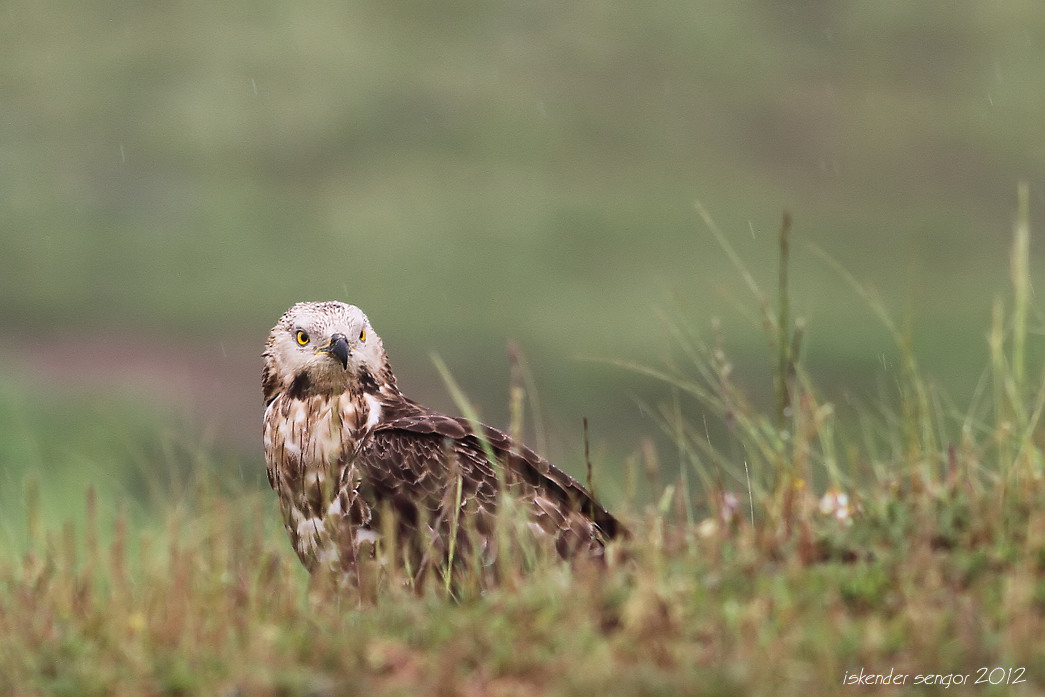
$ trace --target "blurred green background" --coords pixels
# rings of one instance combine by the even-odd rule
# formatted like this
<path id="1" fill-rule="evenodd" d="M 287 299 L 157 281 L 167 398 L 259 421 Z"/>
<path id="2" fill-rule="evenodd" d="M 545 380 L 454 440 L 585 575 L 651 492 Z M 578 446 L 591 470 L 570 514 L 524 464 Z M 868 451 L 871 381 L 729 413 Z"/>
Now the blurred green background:
<path id="1" fill-rule="evenodd" d="M 1005 287 L 1017 182 L 1029 182 L 1033 225 L 1045 207 L 1045 4 L 1029 0 L 984 3 L 882 2 L 427 2 L 423 0 L 256 2 L 11 0 L 0 7 L 0 453 L 0 506 L 19 501 L 26 471 L 38 471 L 46 503 L 65 513 L 87 482 L 135 495 L 143 472 L 181 467 L 201 442 L 239 477 L 261 483 L 259 355 L 267 331 L 289 304 L 304 299 L 340 299 L 362 306 L 384 340 L 405 392 L 438 408 L 455 409 L 429 358 L 438 352 L 490 423 L 505 424 L 509 342 L 517 343 L 533 369 L 551 456 L 575 473 L 583 469 L 582 417 L 589 417 L 596 458 L 616 466 L 656 427 L 637 405 L 671 397 L 667 388 L 583 358 L 600 357 L 659 364 L 672 350 L 659 310 L 705 331 L 719 317 L 743 382 L 767 389 L 769 376 L 756 306 L 694 208 L 700 200 L 768 291 L 775 287 L 776 232 L 784 209 L 794 215 L 794 310 L 809 320 L 803 362 L 837 399 L 876 393 L 894 378 L 896 349 L 867 306 L 805 243 L 814 243 L 880 292 L 885 303 L 909 323 L 921 364 L 961 402 L 982 373 L 991 302 Z"/>

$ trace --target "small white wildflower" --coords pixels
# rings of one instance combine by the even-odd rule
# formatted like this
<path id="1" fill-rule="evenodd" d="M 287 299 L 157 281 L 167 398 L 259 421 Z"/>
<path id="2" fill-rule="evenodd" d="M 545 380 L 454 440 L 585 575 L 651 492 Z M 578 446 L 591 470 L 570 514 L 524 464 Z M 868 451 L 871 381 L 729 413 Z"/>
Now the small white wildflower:
<path id="1" fill-rule="evenodd" d="M 822 515 L 835 517 L 839 522 L 847 523 L 851 523 L 851 516 L 853 511 L 848 494 L 837 489 L 829 489 L 819 501 L 819 509 Z"/>

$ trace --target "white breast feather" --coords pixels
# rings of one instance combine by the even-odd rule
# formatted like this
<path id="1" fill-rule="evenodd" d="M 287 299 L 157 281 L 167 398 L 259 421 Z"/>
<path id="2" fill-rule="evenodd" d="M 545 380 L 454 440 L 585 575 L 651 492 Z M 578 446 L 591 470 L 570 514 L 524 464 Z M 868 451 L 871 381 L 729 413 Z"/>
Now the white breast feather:
<path id="1" fill-rule="evenodd" d="M 368 393 L 363 395 L 368 407 L 368 417 L 364 428 L 370 429 L 377 425 L 381 418 L 382 412 L 381 402 L 371 394 Z"/>

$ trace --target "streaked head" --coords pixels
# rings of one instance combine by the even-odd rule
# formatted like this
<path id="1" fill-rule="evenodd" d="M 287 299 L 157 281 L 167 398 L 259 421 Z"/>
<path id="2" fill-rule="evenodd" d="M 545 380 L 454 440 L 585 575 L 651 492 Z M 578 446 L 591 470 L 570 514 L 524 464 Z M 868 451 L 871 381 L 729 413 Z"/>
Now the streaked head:
<path id="1" fill-rule="evenodd" d="M 386 372 L 387 362 L 381 340 L 374 332 L 367 317 L 358 307 L 335 301 L 297 303 L 284 314 L 272 329 L 263 354 L 265 361 L 263 387 L 267 403 L 279 392 L 287 391 L 297 396 L 324 393 L 335 393 L 354 388 L 364 390 Z"/>

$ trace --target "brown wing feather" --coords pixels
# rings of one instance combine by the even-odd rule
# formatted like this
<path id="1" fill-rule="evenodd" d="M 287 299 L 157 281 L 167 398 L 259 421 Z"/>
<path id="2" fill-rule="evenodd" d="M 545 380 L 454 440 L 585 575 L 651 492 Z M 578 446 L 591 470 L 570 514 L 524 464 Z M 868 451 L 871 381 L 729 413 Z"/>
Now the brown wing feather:
<path id="1" fill-rule="evenodd" d="M 361 443 L 357 463 L 371 482 L 377 499 L 408 499 L 428 509 L 425 514 L 436 515 L 442 509 L 451 478 L 461 474 L 463 499 L 475 502 L 480 509 L 492 512 L 496 508 L 497 474 L 488 460 L 482 440 L 476 436 L 468 420 L 443 415 L 411 402 L 405 401 L 390 407 L 386 413 L 392 418 L 377 425 Z M 518 485 L 520 492 L 539 511 L 550 515 L 550 508 L 559 509 L 553 517 L 559 525 L 576 523 L 577 514 L 595 524 L 598 544 L 625 532 L 620 524 L 580 483 L 524 445 L 516 445 L 511 437 L 503 431 L 483 425 L 482 436 L 505 471 L 505 479 L 511 485 Z"/>

